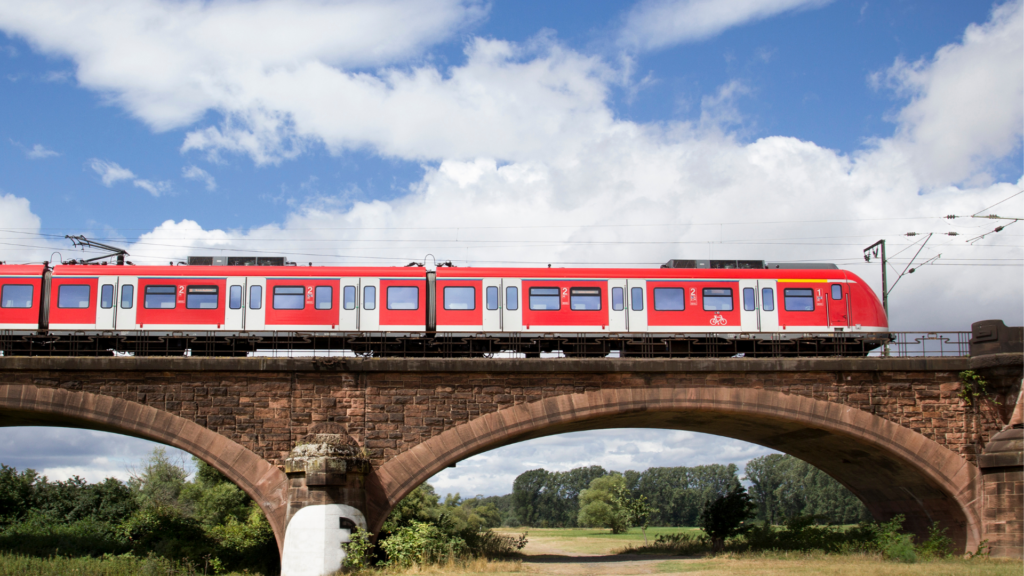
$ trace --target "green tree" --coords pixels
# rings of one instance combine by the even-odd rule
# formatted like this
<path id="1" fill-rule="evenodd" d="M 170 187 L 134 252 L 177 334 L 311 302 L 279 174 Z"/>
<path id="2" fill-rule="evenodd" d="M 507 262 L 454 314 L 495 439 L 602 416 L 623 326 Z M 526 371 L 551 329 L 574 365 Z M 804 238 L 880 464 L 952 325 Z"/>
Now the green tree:
<path id="1" fill-rule="evenodd" d="M 582 491 L 580 497 L 579 525 L 584 526 L 610 528 L 613 534 L 621 533 L 627 530 L 629 526 L 627 511 L 623 509 L 622 504 L 616 496 L 617 491 L 625 489 L 625 481 L 622 475 L 615 473 L 594 479 L 590 484 L 589 488 Z"/>
<path id="2" fill-rule="evenodd" d="M 714 552 L 723 551 L 725 538 L 731 537 L 742 533 L 749 529 L 750 525 L 745 524 L 746 520 L 754 516 L 756 507 L 742 486 L 736 486 L 728 494 L 718 497 L 705 507 L 699 518 L 701 529 L 711 538 Z"/>
<path id="3" fill-rule="evenodd" d="M 174 463 L 167 457 L 166 450 L 162 448 L 155 448 L 139 470 L 134 471 L 128 485 L 132 490 L 140 507 L 153 509 L 166 508 L 173 509 L 187 517 L 193 510 L 188 509 L 190 501 L 181 501 L 179 497 L 186 484 L 189 473 L 182 463 Z"/>
<path id="4" fill-rule="evenodd" d="M 623 483 L 615 488 L 614 496 L 625 516 L 628 526 L 637 526 L 641 527 L 646 547 L 648 543 L 646 535 L 646 530 L 649 526 L 651 516 L 658 510 L 650 506 L 645 495 L 641 495 L 634 497 L 626 487 L 626 480 Z"/>

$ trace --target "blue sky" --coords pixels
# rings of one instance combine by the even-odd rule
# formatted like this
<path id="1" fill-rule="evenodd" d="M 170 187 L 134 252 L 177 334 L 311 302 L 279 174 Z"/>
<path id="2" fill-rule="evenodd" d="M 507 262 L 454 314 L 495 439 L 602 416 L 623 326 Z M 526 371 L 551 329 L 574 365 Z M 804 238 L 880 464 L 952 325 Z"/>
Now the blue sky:
<path id="1" fill-rule="evenodd" d="M 80 233 L 127 246 L 136 262 L 165 262 L 200 253 L 278 252 L 300 262 L 403 264 L 429 253 L 464 266 L 494 263 L 632 263 L 646 267 L 675 256 L 838 262 L 878 286 L 878 269 L 861 261 L 861 248 L 886 237 L 901 269 L 916 248 L 905 232 L 959 232 L 960 237 L 936 236 L 921 254 L 940 260 L 902 283 L 891 296 L 892 324 L 896 329 L 965 329 L 975 320 L 995 317 L 1022 322 L 1021 228 L 1012 227 L 973 243 L 963 241 L 993 228 L 991 221 L 941 219 L 946 214 L 969 215 L 1007 198 L 996 210 L 1003 215 L 1024 215 L 1022 140 L 1024 129 L 1024 26 L 1021 2 L 760 0 L 642 0 L 634 3 L 446 0 L 189 2 L 39 0 L 30 4 L 0 1 L 0 261 L 25 262 L 73 255 L 62 235 Z M 464 493 L 504 491 L 516 472 L 484 473 L 506 457 L 466 464 L 438 481 Z M 611 446 L 595 434 L 592 463 L 611 458 Z M 22 457 L 0 449 L 0 462 L 23 462 Z M 95 459 L 105 454 L 81 454 L 82 471 Z M 701 457 L 674 453 L 679 465 Z M 738 462 L 760 452 L 738 450 Z"/>

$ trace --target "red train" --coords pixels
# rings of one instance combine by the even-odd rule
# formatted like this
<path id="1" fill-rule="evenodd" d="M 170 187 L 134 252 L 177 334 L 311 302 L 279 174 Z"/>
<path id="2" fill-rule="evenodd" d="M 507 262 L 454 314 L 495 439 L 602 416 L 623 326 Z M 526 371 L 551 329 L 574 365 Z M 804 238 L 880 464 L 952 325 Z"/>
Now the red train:
<path id="1" fill-rule="evenodd" d="M 269 348 L 334 348 L 361 354 L 491 354 L 507 350 L 532 356 L 556 350 L 569 355 L 596 356 L 609 354 L 686 355 L 754 354 L 787 346 L 834 354 L 840 346 L 861 353 L 879 345 L 887 336 L 888 324 L 879 299 L 859 277 L 829 264 L 795 268 L 757 262 L 673 261 L 659 269 L 577 268 L 440 268 L 431 272 L 422 267 L 176 266 L 38 265 L 0 265 L 0 326 L 4 354 L 116 352 L 233 355 Z"/>

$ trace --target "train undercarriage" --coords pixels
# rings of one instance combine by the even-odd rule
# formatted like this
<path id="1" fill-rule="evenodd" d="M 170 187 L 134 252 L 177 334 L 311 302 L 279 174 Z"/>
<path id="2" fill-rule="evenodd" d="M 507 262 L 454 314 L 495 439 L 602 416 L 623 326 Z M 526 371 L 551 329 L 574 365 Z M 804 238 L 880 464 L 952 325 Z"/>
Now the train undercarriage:
<path id="1" fill-rule="evenodd" d="M 155 356 L 230 357 L 260 356 L 307 357 L 314 356 L 416 358 L 459 358 L 470 357 L 523 358 L 559 357 L 576 358 L 623 357 L 636 358 L 809 357 L 860 357 L 875 353 L 893 340 L 892 334 L 832 333 L 777 334 L 768 333 L 648 334 L 569 333 L 547 334 L 485 333 L 428 333 L 248 332 L 178 332 L 156 331 L 113 332 L 0 331 L 0 351 L 5 356 Z"/>

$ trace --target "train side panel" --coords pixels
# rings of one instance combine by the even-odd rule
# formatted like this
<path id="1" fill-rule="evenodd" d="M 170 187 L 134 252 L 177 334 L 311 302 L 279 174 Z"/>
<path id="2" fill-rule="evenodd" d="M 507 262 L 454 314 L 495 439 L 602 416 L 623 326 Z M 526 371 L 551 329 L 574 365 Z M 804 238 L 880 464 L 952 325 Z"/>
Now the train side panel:
<path id="1" fill-rule="evenodd" d="M 21 330 L 35 330 L 39 328 L 40 313 L 42 304 L 42 292 L 44 267 L 40 265 L 5 265 L 0 267 L 0 329 Z"/>

